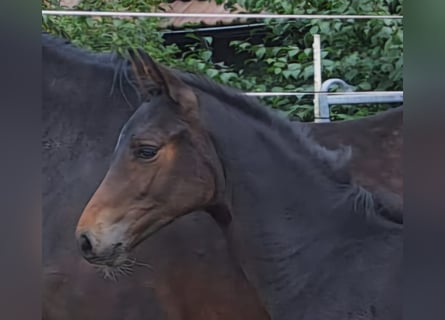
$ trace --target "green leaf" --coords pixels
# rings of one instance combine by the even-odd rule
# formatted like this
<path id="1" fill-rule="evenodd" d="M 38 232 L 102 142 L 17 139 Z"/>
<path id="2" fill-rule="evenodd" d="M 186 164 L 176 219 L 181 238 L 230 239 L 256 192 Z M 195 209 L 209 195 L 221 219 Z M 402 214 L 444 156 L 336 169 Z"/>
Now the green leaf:
<path id="1" fill-rule="evenodd" d="M 322 61 L 322 65 L 326 67 L 334 65 L 335 63 L 334 61 L 327 59 L 323 59 Z"/>
<path id="2" fill-rule="evenodd" d="M 320 23 L 320 32 L 323 34 L 327 34 L 329 33 L 331 29 L 331 25 L 330 22 L 323 21 L 321 22 Z"/>
<path id="3" fill-rule="evenodd" d="M 212 55 L 212 51 L 206 51 L 202 53 L 202 59 L 206 60 L 206 61 L 210 60 L 210 59 Z"/>
<path id="4" fill-rule="evenodd" d="M 115 19 L 113 20 L 113 24 L 115 27 L 119 27 L 123 25 L 124 23 L 124 21 L 120 19 Z"/>
<path id="5" fill-rule="evenodd" d="M 290 71 L 290 76 L 297 80 L 299 75 L 300 75 L 301 71 L 299 70 L 293 70 L 295 71 Z"/>
<path id="6" fill-rule="evenodd" d="M 361 90 L 365 90 L 366 91 L 371 90 L 372 87 L 370 83 L 368 82 L 361 82 L 358 86 Z"/>
<path id="7" fill-rule="evenodd" d="M 351 120 L 356 118 L 356 117 L 346 114 L 336 114 L 337 117 L 342 120 Z"/>
<path id="8" fill-rule="evenodd" d="M 187 32 L 186 37 L 200 41 L 201 40 L 200 37 L 193 33 L 188 33 Z"/>
<path id="9" fill-rule="evenodd" d="M 299 53 L 300 50 L 298 49 L 295 49 L 288 51 L 288 55 L 291 59 L 292 58 Z"/>
<path id="10" fill-rule="evenodd" d="M 272 47 L 272 52 L 273 56 L 277 56 L 282 49 L 281 47 L 274 47 L 273 49 Z"/>
<path id="11" fill-rule="evenodd" d="M 313 77 L 314 73 L 314 69 L 313 65 L 310 65 L 306 67 L 303 72 L 303 76 L 305 80 L 311 77 Z"/>
<path id="12" fill-rule="evenodd" d="M 288 65 L 288 70 L 300 70 L 301 68 L 301 64 L 297 63 L 291 63 L 289 64 Z"/>
<path id="13" fill-rule="evenodd" d="M 247 42 L 243 42 L 245 43 L 240 43 L 238 46 L 240 49 L 245 50 L 250 47 L 251 47 L 251 44 Z"/>
<path id="14" fill-rule="evenodd" d="M 214 69 L 207 69 L 206 72 L 207 76 L 210 76 L 208 77 L 213 78 L 217 76 L 218 75 L 218 71 Z"/>
<path id="15" fill-rule="evenodd" d="M 220 75 L 220 79 L 225 83 L 229 83 L 228 82 L 232 77 L 233 79 L 234 74 L 236 77 L 236 74 L 232 73 L 223 73 Z"/>
<path id="16" fill-rule="evenodd" d="M 86 23 L 88 27 L 93 27 L 95 23 L 94 19 L 90 17 L 87 17 L 85 20 Z"/>
<path id="17" fill-rule="evenodd" d="M 260 59 L 263 58 L 264 55 L 266 51 L 266 48 L 264 47 L 260 47 L 260 48 L 256 50 L 256 57 Z"/>
<path id="18" fill-rule="evenodd" d="M 284 68 L 286 64 L 282 62 L 276 62 L 272 65 L 275 67 Z"/>
<path id="19" fill-rule="evenodd" d="M 201 71 L 205 69 L 206 65 L 205 63 L 200 62 L 196 64 L 197 68 L 197 69 Z"/>
<path id="20" fill-rule="evenodd" d="M 207 42 L 207 44 L 211 45 L 213 41 L 213 37 L 209 36 L 206 36 L 202 38 Z"/>

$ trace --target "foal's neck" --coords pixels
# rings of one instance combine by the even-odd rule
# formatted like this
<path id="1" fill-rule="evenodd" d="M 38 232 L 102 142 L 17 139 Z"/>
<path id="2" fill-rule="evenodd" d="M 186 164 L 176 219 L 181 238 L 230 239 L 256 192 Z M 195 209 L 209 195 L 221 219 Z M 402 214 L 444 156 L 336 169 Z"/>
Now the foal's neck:
<path id="1" fill-rule="evenodd" d="M 291 304 L 311 279 L 314 269 L 325 261 L 343 242 L 343 236 L 339 230 L 349 217 L 345 214 L 339 214 L 349 209 L 343 193 L 347 194 L 352 186 L 341 186 L 321 169 L 323 161 L 317 162 L 307 149 L 308 144 L 297 142 L 305 140 L 295 137 L 295 143 L 290 144 L 274 126 L 244 114 L 220 103 L 210 101 L 204 111 L 209 131 L 225 171 L 226 183 L 231 191 L 227 200 L 231 209 L 232 219 L 230 227 L 230 235 L 232 247 L 237 253 L 245 274 L 262 295 L 270 310 L 285 313 L 286 303 Z"/>
<path id="2" fill-rule="evenodd" d="M 240 220 L 247 219 L 276 221 L 284 218 L 287 224 L 302 224 L 302 219 L 312 221 L 320 219 L 325 220 L 332 208 L 333 201 L 340 202 L 342 193 L 347 193 L 353 186 L 335 181 L 335 172 L 330 173 L 322 154 L 316 154 L 321 150 L 310 144 L 316 144 L 307 137 L 306 132 L 295 130 L 290 130 L 284 134 L 287 125 L 283 119 L 271 114 L 269 121 L 264 121 L 264 117 L 251 117 L 233 107 L 225 105 L 216 99 L 211 97 L 202 109 L 207 128 L 213 141 L 226 175 L 226 183 L 231 191 L 229 200 L 235 219 Z M 263 216 L 261 212 L 273 211 L 274 215 L 268 214 Z M 297 217 L 298 223 L 293 222 Z M 313 201 L 319 199 L 325 201 Z"/>

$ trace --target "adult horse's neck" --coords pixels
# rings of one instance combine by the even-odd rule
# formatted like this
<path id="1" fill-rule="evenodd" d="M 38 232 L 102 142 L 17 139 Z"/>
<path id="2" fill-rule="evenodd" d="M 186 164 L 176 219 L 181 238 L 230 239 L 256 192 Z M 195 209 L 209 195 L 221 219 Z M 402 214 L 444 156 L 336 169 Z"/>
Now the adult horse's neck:
<path id="1" fill-rule="evenodd" d="M 226 184 L 226 202 L 232 216 L 230 230 L 233 248 L 237 251 L 242 266 L 248 278 L 257 288 L 268 307 L 273 319 L 284 319 L 284 315 L 294 314 L 293 319 L 297 319 L 294 308 L 295 301 L 304 300 L 300 293 L 313 283 L 318 268 L 326 263 L 345 242 L 345 238 L 359 238 L 368 233 L 370 228 L 365 216 L 366 206 L 372 204 L 372 199 L 365 191 L 346 182 L 336 181 L 335 165 L 329 165 L 329 159 L 324 158 L 321 150 L 311 146 L 311 141 L 304 132 L 296 132 L 279 117 L 258 108 L 252 100 L 241 98 L 238 106 L 231 106 L 230 96 L 219 99 L 204 93 L 206 102 L 201 108 L 203 118 L 215 146 L 225 172 Z M 354 213 L 354 202 L 358 207 Z"/>

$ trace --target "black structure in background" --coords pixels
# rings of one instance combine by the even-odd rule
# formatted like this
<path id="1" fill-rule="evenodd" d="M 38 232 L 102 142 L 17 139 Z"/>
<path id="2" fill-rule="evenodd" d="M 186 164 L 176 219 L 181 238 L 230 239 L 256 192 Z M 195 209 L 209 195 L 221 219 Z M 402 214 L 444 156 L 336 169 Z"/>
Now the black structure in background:
<path id="1" fill-rule="evenodd" d="M 253 44 L 257 44 L 264 43 L 268 45 L 279 45 L 279 42 L 275 41 L 266 40 L 265 37 L 267 33 L 267 26 L 263 23 L 256 23 L 252 24 L 244 24 L 224 26 L 204 27 L 167 31 L 162 34 L 166 44 L 171 44 L 175 43 L 181 50 L 185 50 L 188 45 L 199 43 L 199 40 L 189 37 L 188 34 L 193 34 L 199 38 L 212 37 L 213 41 L 210 47 L 213 53 L 212 60 L 214 63 L 223 62 L 227 65 L 243 67 L 243 61 L 249 58 L 248 53 L 237 53 L 234 47 L 230 47 L 230 42 L 235 40 L 242 41 L 248 40 Z"/>

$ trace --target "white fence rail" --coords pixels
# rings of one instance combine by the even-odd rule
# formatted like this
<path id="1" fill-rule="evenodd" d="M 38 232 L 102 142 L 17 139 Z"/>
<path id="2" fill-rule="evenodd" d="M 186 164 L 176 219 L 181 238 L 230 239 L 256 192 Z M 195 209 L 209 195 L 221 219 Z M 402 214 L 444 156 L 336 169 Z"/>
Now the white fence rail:
<path id="1" fill-rule="evenodd" d="M 42 15 L 54 15 L 77 16 L 104 16 L 127 17 L 159 17 L 172 18 L 176 17 L 209 18 L 233 18 L 256 19 L 403 19 L 403 16 L 395 15 L 303 15 L 290 15 L 268 14 L 245 14 L 239 13 L 223 14 L 201 13 L 174 13 L 152 12 L 126 12 L 104 11 L 87 11 L 65 10 L 42 10 Z"/>

